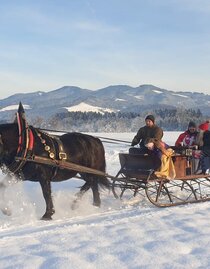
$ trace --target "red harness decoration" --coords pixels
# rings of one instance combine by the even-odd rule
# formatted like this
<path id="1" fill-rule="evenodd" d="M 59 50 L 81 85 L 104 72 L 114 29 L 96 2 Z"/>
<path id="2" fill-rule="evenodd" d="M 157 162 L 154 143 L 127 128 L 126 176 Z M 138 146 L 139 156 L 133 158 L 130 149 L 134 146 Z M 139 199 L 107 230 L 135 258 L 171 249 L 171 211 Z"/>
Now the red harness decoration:
<path id="1" fill-rule="evenodd" d="M 17 153 L 19 153 L 22 149 L 23 140 L 22 133 L 22 125 L 20 119 L 20 114 L 17 112 L 16 114 L 18 126 L 19 135 L 18 146 Z"/>
<path id="2" fill-rule="evenodd" d="M 28 151 L 32 151 L 34 146 L 34 136 L 32 131 L 29 127 L 25 119 L 25 115 L 24 115 L 21 113 L 17 112 L 16 116 L 17 116 L 18 129 L 19 133 L 18 147 L 17 151 L 17 155 L 22 155 L 22 157 L 26 157 Z"/>
<path id="3" fill-rule="evenodd" d="M 31 129 L 29 129 L 29 143 L 28 150 L 32 151 L 34 146 L 34 137 L 33 133 Z"/>
<path id="4" fill-rule="evenodd" d="M 28 158 L 32 155 L 32 151 L 34 146 L 34 137 L 33 133 L 31 129 L 28 125 L 25 116 L 25 111 L 20 101 L 18 111 L 16 114 L 16 118 L 15 123 L 17 122 L 18 128 L 18 135 L 19 133 L 17 151 L 14 162 L 11 163 L 8 167 L 8 168 L 11 173 L 19 173 L 25 164 Z M 17 158 L 21 158 L 22 159 L 17 161 Z"/>

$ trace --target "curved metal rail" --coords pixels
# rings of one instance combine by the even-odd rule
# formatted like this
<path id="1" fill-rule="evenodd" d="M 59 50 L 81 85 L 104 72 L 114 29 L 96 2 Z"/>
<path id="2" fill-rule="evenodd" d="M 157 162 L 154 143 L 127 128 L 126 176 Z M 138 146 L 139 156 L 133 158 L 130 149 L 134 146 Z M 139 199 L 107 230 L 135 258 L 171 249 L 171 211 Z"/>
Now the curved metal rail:
<path id="1" fill-rule="evenodd" d="M 210 200 L 210 178 L 205 175 L 201 175 L 201 177 L 199 178 L 187 180 L 170 180 L 172 181 L 158 180 L 149 181 L 146 185 L 145 191 L 146 195 L 150 202 L 159 207 L 166 207 L 186 204 L 189 203 L 196 203 Z"/>
<path id="2" fill-rule="evenodd" d="M 163 178 L 157 179 L 154 175 L 155 167 L 149 156 L 133 156 L 126 154 L 120 154 L 120 158 L 121 168 L 116 177 L 112 182 L 112 189 L 113 193 L 116 198 L 123 198 L 126 192 L 126 198 L 129 194 L 129 199 L 137 195 L 137 194 L 144 195 L 153 205 L 160 207 L 166 207 L 186 204 L 189 203 L 196 203 L 210 200 L 210 175 L 198 174 L 193 174 L 193 170 L 189 165 L 189 160 L 187 156 L 182 156 L 178 155 L 175 160 L 177 176 L 174 180 L 167 180 Z M 187 174 L 191 168 L 191 174 L 187 175 Z"/>
<path id="3" fill-rule="evenodd" d="M 202 202 L 210 200 L 210 176 L 204 175 L 199 175 L 201 177 L 195 176 L 195 178 L 185 179 L 176 179 L 172 180 L 160 179 L 151 179 L 137 180 L 132 178 L 120 177 L 113 180 L 112 185 L 112 190 L 115 197 L 122 199 L 126 191 L 128 197 L 130 198 L 134 197 L 138 194 L 143 195 L 142 189 L 144 192 L 144 194 L 151 203 L 158 207 L 167 207 L 187 204 L 190 203 L 195 203 Z"/>

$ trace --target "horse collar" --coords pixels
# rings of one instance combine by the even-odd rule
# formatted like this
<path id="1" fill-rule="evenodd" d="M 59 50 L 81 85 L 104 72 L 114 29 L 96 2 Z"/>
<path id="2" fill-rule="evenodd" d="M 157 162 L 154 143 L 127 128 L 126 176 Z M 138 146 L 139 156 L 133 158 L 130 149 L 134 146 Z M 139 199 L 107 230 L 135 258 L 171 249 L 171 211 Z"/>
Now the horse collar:
<path id="1" fill-rule="evenodd" d="M 51 139 L 52 149 L 47 143 L 46 139 L 43 139 L 42 134 L 43 133 L 39 132 L 36 130 L 37 135 L 40 139 L 41 143 L 43 144 L 44 148 L 45 151 L 48 152 L 49 158 L 52 159 L 66 160 L 67 158 L 67 154 L 64 152 L 63 145 L 62 141 L 58 138 L 54 136 L 52 136 L 48 134 L 44 133 L 45 135 L 46 136 Z M 52 147 L 54 150 L 54 152 L 53 153 Z"/>

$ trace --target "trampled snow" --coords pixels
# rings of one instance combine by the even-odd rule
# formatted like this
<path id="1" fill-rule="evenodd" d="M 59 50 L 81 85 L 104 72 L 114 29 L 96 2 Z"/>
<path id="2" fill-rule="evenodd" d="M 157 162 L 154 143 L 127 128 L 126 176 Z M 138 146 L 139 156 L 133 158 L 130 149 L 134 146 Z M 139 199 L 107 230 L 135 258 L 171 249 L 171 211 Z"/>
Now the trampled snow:
<path id="1" fill-rule="evenodd" d="M 39 184 L 30 182 L 19 183 L 8 188 L 5 198 L 13 214 L 9 217 L 0 213 L 0 268 L 43 269 L 95 268 L 99 269 L 116 268 L 128 269 L 149 268 L 162 268 L 166 269 L 177 268 L 210 268 L 210 202 L 180 206 L 169 208 L 158 208 L 151 204 L 147 199 L 142 197 L 121 200 L 115 199 L 110 191 L 103 190 L 101 194 L 102 204 L 101 208 L 92 207 L 92 195 L 91 190 L 86 194 L 76 209 L 72 211 L 71 206 L 74 196 L 82 182 L 76 179 L 72 179 L 65 182 L 52 184 L 56 212 L 52 221 L 47 222 L 39 220 L 44 212 L 44 202 Z M 120 167 L 118 159 L 119 152 L 127 152 L 129 147 L 126 143 L 113 144 L 107 143 L 106 138 L 102 138 L 106 150 L 107 172 L 112 175 L 116 174 Z M 130 142 L 135 134 L 94 134 L 101 137 L 109 137 Z M 165 143 L 173 144 L 179 133 L 166 132 L 164 138 Z"/>

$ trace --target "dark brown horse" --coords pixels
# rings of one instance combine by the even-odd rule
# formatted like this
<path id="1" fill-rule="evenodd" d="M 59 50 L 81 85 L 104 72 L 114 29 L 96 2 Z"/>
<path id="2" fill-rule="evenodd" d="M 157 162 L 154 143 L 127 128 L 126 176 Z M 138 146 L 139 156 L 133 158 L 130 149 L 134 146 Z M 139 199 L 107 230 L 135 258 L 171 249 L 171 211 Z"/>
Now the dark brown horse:
<path id="1" fill-rule="evenodd" d="M 57 182 L 69 179 L 73 177 L 77 174 L 77 171 L 62 169 L 48 165 L 31 162 L 27 161 L 23 163 L 18 163 L 16 159 L 18 148 L 20 145 L 18 123 L 9 123 L 0 125 L 0 165 L 7 168 L 8 175 L 11 176 L 11 172 L 19 179 L 32 181 L 40 183 L 46 204 L 46 211 L 42 217 L 42 219 L 50 219 L 55 212 L 51 195 L 51 182 Z M 27 154 L 29 154 L 31 158 L 34 155 L 49 158 L 54 158 L 59 159 L 59 153 L 63 154 L 66 158 L 63 162 L 70 162 L 105 172 L 105 154 L 103 144 L 99 139 L 92 136 L 79 133 L 68 133 L 63 135 L 58 138 L 45 133 L 40 130 L 30 126 L 30 129 L 33 136 L 33 146 Z M 88 173 L 79 173 L 81 178 L 85 180 L 85 184 L 81 188 L 78 197 L 81 197 L 87 190 L 91 188 L 93 193 L 93 205 L 100 206 L 99 184 L 103 187 L 109 187 L 108 179 L 104 176 L 100 176 Z M 0 184 L 0 189 L 3 190 L 7 185 L 6 180 Z M 62 152 L 59 152 L 59 145 L 62 145 Z"/>

